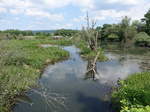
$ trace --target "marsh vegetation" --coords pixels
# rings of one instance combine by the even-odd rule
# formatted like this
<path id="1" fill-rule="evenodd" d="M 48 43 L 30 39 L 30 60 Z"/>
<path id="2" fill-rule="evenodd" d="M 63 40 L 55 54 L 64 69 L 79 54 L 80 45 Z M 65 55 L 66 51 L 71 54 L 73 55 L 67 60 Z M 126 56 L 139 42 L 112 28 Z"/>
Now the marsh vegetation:
<path id="1" fill-rule="evenodd" d="M 0 111 L 4 112 L 5 111 L 9 111 L 6 109 L 10 109 L 10 108 L 14 103 L 14 98 L 19 95 L 24 91 L 35 85 L 41 74 L 42 69 L 43 69 L 46 64 L 52 64 L 60 60 L 61 60 L 65 59 L 69 57 L 69 53 L 65 51 L 58 47 L 55 47 L 43 48 L 38 45 L 43 44 L 47 44 L 45 43 L 62 45 L 63 43 L 62 41 L 45 40 L 46 41 L 40 40 L 12 40 L 6 41 L 8 40 L 2 40 L 0 43 L 0 68 L 1 66 L 0 75 L 0 102 Z M 65 41 L 64 44 L 67 43 Z"/>
<path id="2" fill-rule="evenodd" d="M 34 112 L 38 107 L 39 111 L 63 111 L 63 112 L 75 110 L 78 112 L 99 112 L 101 109 L 104 112 L 111 112 L 110 99 L 116 110 L 122 112 L 150 112 L 150 82 L 149 84 L 150 76 L 150 34 L 150 9 L 141 21 L 131 21 L 130 17 L 125 17 L 117 24 L 106 24 L 96 27 L 96 21 L 90 19 L 88 13 L 86 19 L 87 25 L 80 30 L 69 30 L 61 29 L 50 33 L 48 32 L 39 32 L 12 30 L 0 31 L 0 106 L 0 112 L 8 112 L 13 110 L 15 112 L 26 112 L 26 108 L 30 111 Z M 31 99 L 32 105 L 25 104 L 20 102 L 15 106 L 17 98 L 22 95 L 25 95 Z M 98 80 L 94 80 L 98 76 Z M 112 91 L 112 99 L 110 97 Z M 86 80 L 91 79 L 93 80 Z"/>

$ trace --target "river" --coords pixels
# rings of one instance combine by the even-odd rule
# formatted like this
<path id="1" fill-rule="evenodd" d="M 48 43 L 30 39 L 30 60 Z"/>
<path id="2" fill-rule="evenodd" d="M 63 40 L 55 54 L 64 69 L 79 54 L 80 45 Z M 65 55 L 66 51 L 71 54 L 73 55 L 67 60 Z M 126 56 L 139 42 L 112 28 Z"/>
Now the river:
<path id="1" fill-rule="evenodd" d="M 110 101 L 111 88 L 116 85 L 118 79 L 123 79 L 127 77 L 128 75 L 133 73 L 142 71 L 141 64 L 140 64 L 143 60 L 140 58 L 134 58 L 134 56 L 131 56 L 127 54 L 125 56 L 121 54 L 106 51 L 105 53 L 109 60 L 105 62 L 97 62 L 97 69 L 99 77 L 99 79 L 97 80 L 87 79 L 85 74 L 87 70 L 87 61 L 81 58 L 79 54 L 79 49 L 78 49 L 74 46 L 63 47 L 70 53 L 70 58 L 67 60 L 61 62 L 55 63 L 57 64 L 47 66 L 41 77 L 38 82 L 39 83 L 39 87 L 38 88 L 34 88 L 27 92 L 26 96 L 22 102 L 18 102 L 14 108 L 13 107 L 13 112 L 114 112 L 111 108 Z"/>

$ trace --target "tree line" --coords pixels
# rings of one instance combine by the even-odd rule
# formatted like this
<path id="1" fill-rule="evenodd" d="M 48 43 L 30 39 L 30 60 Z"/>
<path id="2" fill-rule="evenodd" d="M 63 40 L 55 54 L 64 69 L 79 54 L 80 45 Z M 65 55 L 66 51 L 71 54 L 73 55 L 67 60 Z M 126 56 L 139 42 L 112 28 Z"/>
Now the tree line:
<path id="1" fill-rule="evenodd" d="M 99 32 L 100 32 L 99 39 L 103 42 L 119 42 L 126 46 L 127 47 L 133 44 L 134 43 L 139 46 L 141 46 L 150 47 L 150 10 L 143 16 L 145 17 L 140 20 L 142 21 L 137 20 L 131 21 L 131 18 L 130 18 L 126 16 L 122 19 L 120 23 L 116 24 L 104 24 L 103 26 L 99 26 L 95 29 Z"/>

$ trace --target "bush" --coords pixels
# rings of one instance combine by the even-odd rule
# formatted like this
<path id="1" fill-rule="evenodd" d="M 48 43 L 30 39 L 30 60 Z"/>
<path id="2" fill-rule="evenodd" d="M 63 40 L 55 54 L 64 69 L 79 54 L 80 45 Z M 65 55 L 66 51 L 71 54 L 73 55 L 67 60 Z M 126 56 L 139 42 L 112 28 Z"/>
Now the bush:
<path id="1" fill-rule="evenodd" d="M 135 37 L 135 44 L 139 46 L 145 46 L 150 47 L 150 36 L 144 32 L 140 32 L 142 33 L 138 33 Z"/>
<path id="2" fill-rule="evenodd" d="M 150 80 L 149 82 L 150 78 L 150 72 L 144 72 L 142 73 L 137 73 L 130 76 L 125 80 L 119 82 L 120 88 L 114 92 L 113 91 L 112 98 L 112 102 L 118 107 L 116 108 L 122 111 L 120 112 L 131 112 L 129 111 L 124 111 L 125 109 L 132 110 L 130 109 L 135 110 L 137 110 L 133 108 L 137 108 L 140 109 L 144 107 L 145 109 L 145 106 L 150 106 Z M 146 111 L 130 111 L 133 112 L 146 112 Z M 150 112 L 148 110 L 147 112 Z"/>
<path id="3" fill-rule="evenodd" d="M 61 30 L 57 30 L 54 34 L 55 35 L 64 36 L 65 37 L 69 37 L 73 36 L 79 32 L 76 30 L 71 30 L 67 29 L 69 30 L 65 29 L 59 29 Z"/>
<path id="4" fill-rule="evenodd" d="M 108 36 L 108 40 L 112 41 L 119 40 L 119 36 L 113 33 Z"/>
<path id="5" fill-rule="evenodd" d="M 138 107 L 134 108 L 136 107 L 129 109 L 128 107 L 124 107 L 121 111 L 122 112 L 150 112 L 150 106 L 145 106 L 147 107 L 143 107 L 137 108 Z"/>
<path id="6" fill-rule="evenodd" d="M 95 57 L 97 54 L 97 52 L 93 51 L 89 48 L 88 49 L 87 45 L 85 41 L 79 41 L 81 42 L 76 42 L 76 45 L 79 49 L 80 47 L 80 52 L 81 56 L 87 59 L 91 59 L 95 58 Z M 98 58 L 98 61 L 106 61 L 107 59 L 107 58 L 104 54 L 103 49 L 99 48 L 96 50 L 101 52 L 100 53 L 100 54 Z"/>

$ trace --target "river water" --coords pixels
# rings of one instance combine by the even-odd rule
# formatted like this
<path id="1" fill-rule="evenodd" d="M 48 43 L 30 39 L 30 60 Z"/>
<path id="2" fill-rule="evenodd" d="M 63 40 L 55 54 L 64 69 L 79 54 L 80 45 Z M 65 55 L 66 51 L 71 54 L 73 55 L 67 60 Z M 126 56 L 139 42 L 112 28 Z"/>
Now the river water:
<path id="1" fill-rule="evenodd" d="M 26 97 L 22 101 L 17 103 L 13 110 L 15 112 L 113 112 L 111 108 L 110 101 L 110 95 L 112 86 L 116 85 L 117 80 L 126 78 L 128 75 L 133 73 L 142 71 L 140 63 L 144 60 L 141 59 L 133 58 L 134 57 L 127 54 L 124 57 L 124 55 L 111 52 L 107 52 L 105 53 L 109 60 L 105 62 L 97 62 L 97 69 L 99 77 L 99 79 L 98 80 L 86 79 L 86 75 L 85 74 L 87 70 L 87 61 L 81 58 L 79 54 L 79 49 L 73 46 L 64 47 L 64 49 L 70 52 L 70 58 L 67 60 L 57 63 L 53 65 L 49 65 L 45 70 L 39 81 L 39 87 L 37 88 L 32 89 L 26 93 Z"/>

